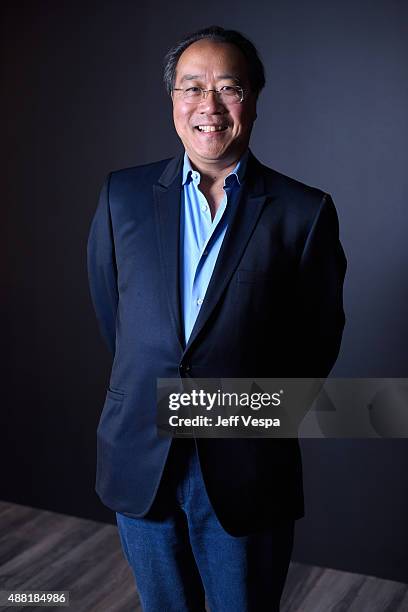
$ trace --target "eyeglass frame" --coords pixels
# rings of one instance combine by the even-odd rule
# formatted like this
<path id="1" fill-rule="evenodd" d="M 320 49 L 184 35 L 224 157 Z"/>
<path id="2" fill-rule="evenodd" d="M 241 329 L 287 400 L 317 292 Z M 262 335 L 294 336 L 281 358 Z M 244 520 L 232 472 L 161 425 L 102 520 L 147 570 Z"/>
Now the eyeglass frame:
<path id="1" fill-rule="evenodd" d="M 200 103 L 205 100 L 209 92 L 213 92 L 216 94 L 221 94 L 223 87 L 230 87 L 236 90 L 240 90 L 241 94 L 241 99 L 235 103 L 241 104 L 244 100 L 244 92 L 248 91 L 240 86 L 224 85 L 218 90 L 216 89 L 205 89 L 201 87 L 197 86 L 193 86 L 186 88 L 173 88 L 172 91 L 181 91 L 185 92 L 192 88 L 196 88 L 201 90 L 201 98 L 195 103 Z M 183 96 L 184 100 L 187 98 Z M 192 103 L 194 103 L 194 99 L 193 101 Z"/>

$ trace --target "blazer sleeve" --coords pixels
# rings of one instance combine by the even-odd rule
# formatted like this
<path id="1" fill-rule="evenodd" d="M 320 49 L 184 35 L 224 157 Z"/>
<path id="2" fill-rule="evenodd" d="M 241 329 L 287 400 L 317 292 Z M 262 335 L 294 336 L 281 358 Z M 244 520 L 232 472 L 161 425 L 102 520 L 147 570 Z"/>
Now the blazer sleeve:
<path id="1" fill-rule="evenodd" d="M 113 356 L 115 351 L 115 333 L 118 302 L 117 269 L 115 255 L 112 224 L 109 201 L 110 174 L 105 181 L 101 191 L 97 208 L 91 224 L 87 245 L 87 258 L 88 276 L 90 292 L 101 334 Z"/>
<path id="2" fill-rule="evenodd" d="M 339 227 L 337 213 L 332 199 L 329 194 L 324 194 L 318 211 L 306 240 L 300 260 L 297 302 L 300 307 L 297 311 L 299 316 L 300 353 L 301 363 L 300 370 L 303 376 L 326 378 L 330 372 L 337 358 L 339 352 L 345 320 L 343 304 L 343 286 L 347 264 L 346 258 L 339 237 Z"/>

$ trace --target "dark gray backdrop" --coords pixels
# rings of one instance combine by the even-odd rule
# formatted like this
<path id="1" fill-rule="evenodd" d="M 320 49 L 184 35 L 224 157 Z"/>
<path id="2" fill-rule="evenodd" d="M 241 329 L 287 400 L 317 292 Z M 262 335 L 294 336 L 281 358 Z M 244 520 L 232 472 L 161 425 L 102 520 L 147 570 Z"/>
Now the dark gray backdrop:
<path id="1" fill-rule="evenodd" d="M 213 23 L 242 30 L 256 43 L 266 66 L 267 88 L 261 95 L 251 149 L 266 165 L 332 193 L 339 213 L 342 239 L 349 263 L 345 294 L 347 322 L 341 353 L 334 374 L 345 376 L 408 376 L 407 349 L 407 201 L 408 81 L 406 77 L 408 9 L 403 1 L 323 2 L 224 2 L 208 0 L 204 6 L 174 2 L 38 2 L 2 3 L 2 184 L 2 280 L 4 380 L 1 413 L 1 499 L 113 522 L 113 514 L 101 505 L 93 491 L 95 463 L 95 432 L 109 374 L 110 358 L 99 336 L 87 286 L 86 239 L 101 183 L 109 170 L 165 158 L 180 150 L 172 125 L 170 104 L 161 85 L 162 58 L 169 46 L 186 33 Z M 307 517 L 298 522 L 294 560 L 408 581 L 408 443 L 404 440 L 303 441 Z"/>

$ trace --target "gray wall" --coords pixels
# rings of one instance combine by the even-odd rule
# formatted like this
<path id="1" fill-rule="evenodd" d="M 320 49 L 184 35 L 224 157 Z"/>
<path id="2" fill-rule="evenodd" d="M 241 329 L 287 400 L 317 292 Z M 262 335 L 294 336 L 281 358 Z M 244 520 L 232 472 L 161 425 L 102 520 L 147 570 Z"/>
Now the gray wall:
<path id="1" fill-rule="evenodd" d="M 101 183 L 109 170 L 168 157 L 180 149 L 171 121 L 171 109 L 161 84 L 161 60 L 168 47 L 187 32 L 214 23 L 244 31 L 257 45 L 266 66 L 267 87 L 261 96 L 251 149 L 266 165 L 332 193 L 340 217 L 341 235 L 349 263 L 345 294 L 347 322 L 341 353 L 334 372 L 337 376 L 408 376 L 407 350 L 408 320 L 405 314 L 408 295 L 407 209 L 408 80 L 406 76 L 408 9 L 403 1 L 337 2 L 208 2 L 195 8 L 178 1 L 140 4 L 136 2 L 37 2 L 2 5 L 2 40 L 4 64 L 1 74 L 3 131 L 2 223 L 3 349 L 2 456 L 1 498 L 68 513 L 111 521 L 114 515 L 102 507 L 93 491 L 95 460 L 95 432 L 110 368 L 109 357 L 99 337 L 87 287 L 85 255 L 87 233 Z M 294 558 L 302 561 L 408 581 L 408 443 L 404 440 L 303 440 L 307 517 L 298 523 Z"/>

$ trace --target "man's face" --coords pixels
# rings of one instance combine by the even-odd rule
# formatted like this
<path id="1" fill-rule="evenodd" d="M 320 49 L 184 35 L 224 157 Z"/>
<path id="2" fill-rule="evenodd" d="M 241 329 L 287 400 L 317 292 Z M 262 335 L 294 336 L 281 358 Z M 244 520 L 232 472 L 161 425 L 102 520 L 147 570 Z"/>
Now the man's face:
<path id="1" fill-rule="evenodd" d="M 191 161 L 199 167 L 203 165 L 207 166 L 221 161 L 227 165 L 236 162 L 247 148 L 256 114 L 256 96 L 250 89 L 247 62 L 240 50 L 234 44 L 218 43 L 204 39 L 191 44 L 180 56 L 176 69 L 175 87 L 184 89 L 188 87 L 198 86 L 204 89 L 218 89 L 225 85 L 238 85 L 244 89 L 244 100 L 240 103 L 224 104 L 214 92 L 207 93 L 206 98 L 201 101 L 192 103 L 184 101 L 182 91 L 174 91 L 172 95 L 173 103 L 173 115 L 175 127 Z M 222 131 L 200 131 L 198 126 L 222 126 Z"/>

